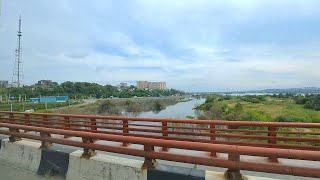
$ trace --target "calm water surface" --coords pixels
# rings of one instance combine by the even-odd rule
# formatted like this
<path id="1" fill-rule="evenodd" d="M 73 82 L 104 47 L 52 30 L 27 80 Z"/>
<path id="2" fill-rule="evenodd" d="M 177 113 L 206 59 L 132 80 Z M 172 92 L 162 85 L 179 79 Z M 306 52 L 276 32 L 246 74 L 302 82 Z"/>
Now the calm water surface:
<path id="1" fill-rule="evenodd" d="M 191 116 L 196 117 L 195 109 L 194 111 L 193 109 L 194 107 L 201 104 L 205 102 L 205 99 L 193 99 L 193 100 L 186 102 L 181 102 L 174 105 L 168 106 L 163 110 L 157 113 L 156 113 L 152 111 L 145 112 L 141 112 L 138 116 L 139 117 L 145 117 L 164 118 L 186 118 L 186 116 Z"/>

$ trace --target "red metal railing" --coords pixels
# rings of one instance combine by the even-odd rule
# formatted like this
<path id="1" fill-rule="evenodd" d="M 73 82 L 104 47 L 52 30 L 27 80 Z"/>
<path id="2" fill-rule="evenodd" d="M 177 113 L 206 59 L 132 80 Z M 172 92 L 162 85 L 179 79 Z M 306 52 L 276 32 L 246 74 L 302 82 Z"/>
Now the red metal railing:
<path id="1" fill-rule="evenodd" d="M 320 177 L 320 169 L 315 168 L 297 167 L 283 163 L 277 163 L 240 161 L 240 155 L 244 155 L 264 157 L 268 157 L 271 162 L 277 162 L 278 158 L 291 159 L 314 161 L 320 161 L 320 123 L 283 123 L 235 121 L 209 120 L 167 119 L 124 117 L 57 114 L 6 112 L 0 112 L 0 126 L 5 130 L 0 130 L 0 134 L 5 134 L 10 135 L 12 141 L 19 140 L 18 136 L 42 141 L 43 148 L 50 146 L 50 142 L 80 147 L 84 148 L 84 156 L 89 157 L 93 155 L 95 150 L 101 150 L 146 157 L 145 165 L 151 166 L 154 159 L 162 159 L 204 165 L 223 167 L 231 169 L 256 171 L 294 175 L 301 176 Z M 207 157 L 202 153 L 190 153 L 178 154 L 170 150 L 170 148 L 205 152 L 209 153 Z M 108 144 L 101 144 L 98 140 L 119 142 L 123 145 L 116 146 Z M 229 159 L 218 158 L 216 153 L 224 153 L 229 154 Z M 82 142 L 63 138 L 63 137 L 81 137 Z M 34 133 L 23 133 L 18 130 L 33 131 L 40 132 L 40 136 Z M 136 144 L 143 145 L 143 149 L 134 148 L 129 144 Z M 64 135 L 61 138 L 53 135 Z M 161 150 L 156 148 L 161 146 Z"/>

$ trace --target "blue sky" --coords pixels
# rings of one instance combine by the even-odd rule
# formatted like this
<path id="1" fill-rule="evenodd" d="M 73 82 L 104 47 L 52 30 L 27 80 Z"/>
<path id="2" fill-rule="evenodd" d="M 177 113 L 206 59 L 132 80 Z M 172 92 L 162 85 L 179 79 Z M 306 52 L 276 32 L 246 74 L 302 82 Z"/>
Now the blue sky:
<path id="1" fill-rule="evenodd" d="M 97 0 L 93 1 L 83 0 L 57 0 L 53 1 L 31 0 L 3 0 L 2 11 L 0 18 L 0 79 L 11 80 L 14 58 L 14 50 L 16 46 L 16 33 L 19 14 L 22 15 L 22 32 L 24 83 L 32 84 L 41 79 L 51 79 L 59 82 L 68 81 L 86 81 L 114 85 L 123 81 L 133 83 L 137 80 L 166 81 L 169 87 L 190 91 L 211 91 L 298 87 L 313 86 L 320 86 L 320 10 L 320 1 L 268 0 L 232 0 L 228 1 L 198 0 L 142 0 L 134 1 L 125 0 L 115 1 Z"/>

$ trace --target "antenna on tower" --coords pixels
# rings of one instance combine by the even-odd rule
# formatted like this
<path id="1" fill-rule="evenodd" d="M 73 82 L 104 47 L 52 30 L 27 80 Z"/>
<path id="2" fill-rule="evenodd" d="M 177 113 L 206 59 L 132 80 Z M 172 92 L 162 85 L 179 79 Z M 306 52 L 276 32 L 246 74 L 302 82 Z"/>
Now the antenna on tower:
<path id="1" fill-rule="evenodd" d="M 21 16 L 20 14 L 19 21 L 19 22 L 17 34 L 17 47 L 15 51 L 15 60 L 13 73 L 12 84 L 13 87 L 21 87 L 22 83 L 23 72 L 22 69 L 22 61 L 21 44 L 21 38 L 22 34 L 21 29 Z"/>

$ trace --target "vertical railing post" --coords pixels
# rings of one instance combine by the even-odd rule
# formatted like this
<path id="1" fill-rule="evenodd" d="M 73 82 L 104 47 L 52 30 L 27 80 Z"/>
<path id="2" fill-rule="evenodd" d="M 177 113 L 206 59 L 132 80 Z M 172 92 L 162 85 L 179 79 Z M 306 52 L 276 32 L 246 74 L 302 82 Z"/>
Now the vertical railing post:
<path id="1" fill-rule="evenodd" d="M 167 137 L 168 136 L 168 132 L 166 131 L 168 131 L 168 127 L 167 122 L 162 122 L 162 136 Z M 168 149 L 167 147 L 166 147 L 162 147 L 162 151 L 166 151 L 167 153 Z"/>
<path id="2" fill-rule="evenodd" d="M 14 115 L 15 114 L 11 113 L 9 115 L 9 120 L 12 124 L 13 123 L 15 122 Z"/>
<path id="3" fill-rule="evenodd" d="M 91 159 L 91 157 L 96 155 L 96 153 L 94 149 L 84 148 L 84 151 L 81 157 L 89 159 L 90 157 Z M 89 144 L 93 144 L 95 141 L 93 139 L 82 137 L 83 144 L 84 143 Z"/>
<path id="4" fill-rule="evenodd" d="M 25 114 L 24 117 L 25 121 L 25 125 L 31 125 L 30 119 L 30 115 L 29 114 Z M 24 132 L 29 132 L 26 130 L 24 130 Z"/>
<path id="5" fill-rule="evenodd" d="M 69 130 L 70 128 L 70 121 L 69 117 L 64 117 L 64 128 L 65 130 Z"/>
<path id="6" fill-rule="evenodd" d="M 40 149 L 46 149 L 52 146 L 52 143 L 45 140 L 41 140 L 41 144 Z M 40 136 L 43 138 L 47 138 L 51 137 L 51 134 L 46 132 L 40 132 Z"/>
<path id="7" fill-rule="evenodd" d="M 29 114 L 25 114 L 24 116 L 25 120 L 25 124 L 27 125 L 31 125 L 30 119 L 30 115 Z"/>
<path id="8" fill-rule="evenodd" d="M 215 125 L 216 124 L 212 123 L 210 125 L 210 139 L 211 141 L 215 141 L 216 139 L 215 133 L 216 135 Z M 212 157 L 217 157 L 217 156 L 216 152 L 211 152 L 210 155 Z"/>
<path id="9" fill-rule="evenodd" d="M 243 180 L 244 178 L 242 176 L 239 168 L 229 168 L 224 174 L 225 179 L 228 180 Z M 240 162 L 240 155 L 238 154 L 228 154 L 228 160 L 230 161 L 234 161 L 235 163 Z"/>
<path id="10" fill-rule="evenodd" d="M 63 126 L 64 130 L 69 130 L 71 128 L 70 123 L 70 118 L 68 117 L 64 117 L 64 126 L 63 124 L 64 128 Z M 64 135 L 64 138 L 67 138 L 71 136 Z"/>
<path id="11" fill-rule="evenodd" d="M 147 169 L 154 169 L 156 164 L 156 160 L 151 158 L 145 157 L 145 158 L 144 162 L 143 167 Z M 148 145 L 144 145 L 144 150 L 147 155 L 150 152 L 154 152 L 154 146 Z"/>
<path id="12" fill-rule="evenodd" d="M 90 118 L 91 127 L 91 131 L 94 132 L 96 132 L 98 130 L 97 126 L 97 122 L 95 118 Z M 92 140 L 92 143 L 96 142 L 96 139 L 89 139 Z"/>
<path id="13" fill-rule="evenodd" d="M 129 126 L 128 120 L 123 120 L 123 132 L 124 136 L 130 135 L 129 134 L 129 128 L 128 130 Z M 123 141 L 122 146 L 123 146 L 127 147 L 129 144 L 130 143 L 124 142 Z"/>
<path id="14" fill-rule="evenodd" d="M 277 127 L 269 126 L 268 129 L 269 133 L 268 131 L 268 137 L 276 138 L 277 133 L 276 130 L 277 132 Z M 278 161 L 277 157 L 268 157 L 269 161 L 272 162 L 277 163 Z M 277 140 L 275 139 L 268 139 L 268 143 L 271 144 L 276 144 L 277 142 Z"/>
<path id="15" fill-rule="evenodd" d="M 43 124 L 47 129 L 49 127 L 49 123 L 48 116 L 47 115 L 43 115 Z"/>
<path id="16" fill-rule="evenodd" d="M 21 139 L 22 138 L 12 135 L 9 137 L 9 141 L 12 142 L 20 141 Z M 14 115 L 15 114 L 11 113 L 9 115 L 9 120 L 12 124 L 13 123 L 15 122 Z M 15 133 L 20 133 L 19 130 L 20 129 L 14 128 L 9 128 L 9 131 Z"/>
<path id="17" fill-rule="evenodd" d="M 97 124 L 96 119 L 94 118 L 90 118 L 91 125 L 91 129 L 93 132 L 97 131 L 97 126 L 96 128 Z"/>

